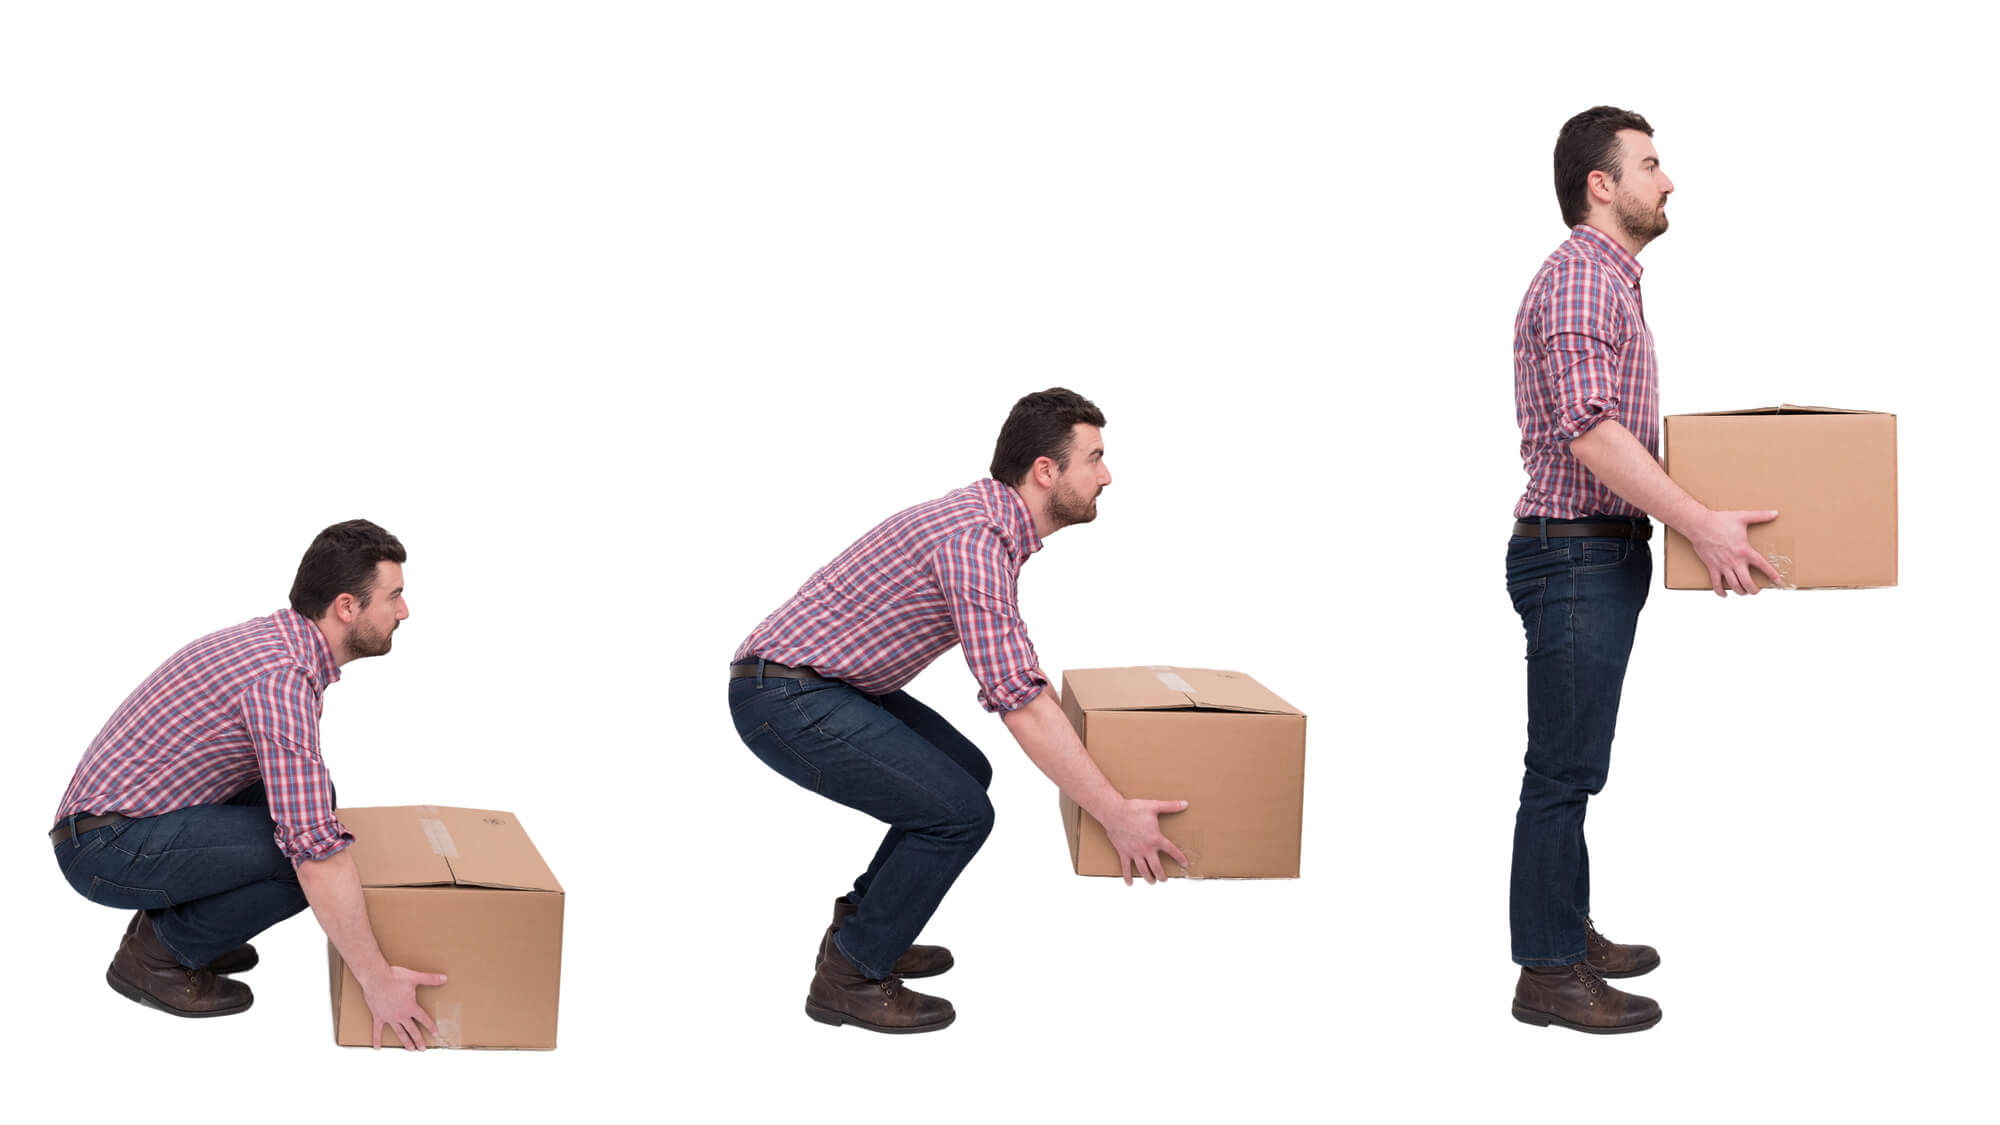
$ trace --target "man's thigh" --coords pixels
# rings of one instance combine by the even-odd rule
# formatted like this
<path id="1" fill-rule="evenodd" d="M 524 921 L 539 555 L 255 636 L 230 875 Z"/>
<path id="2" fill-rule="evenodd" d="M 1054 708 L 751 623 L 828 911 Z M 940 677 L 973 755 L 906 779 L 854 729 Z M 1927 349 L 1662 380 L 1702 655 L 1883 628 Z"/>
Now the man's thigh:
<path id="1" fill-rule="evenodd" d="M 982 783 L 968 769 L 874 699 L 839 681 L 766 680 L 760 689 L 748 677 L 732 684 L 732 713 L 745 744 L 768 766 L 802 787 L 896 826 L 920 826 L 982 813 L 987 806 Z"/>
<path id="2" fill-rule="evenodd" d="M 78 892 L 96 903 L 126 909 L 161 909 L 198 900 L 270 879 L 295 880 L 293 865 L 276 847 L 269 810 L 259 805 L 202 805 L 153 817 L 132 819 L 93 832 L 64 868 L 65 877 Z"/>
<path id="3" fill-rule="evenodd" d="M 1584 538 L 1551 540 L 1545 547 L 1538 540 L 1517 538 L 1509 545 L 1508 592 L 1523 622 L 1528 669 L 1529 769 L 1571 787 L 1597 793 L 1603 785 L 1638 614 L 1645 602 L 1650 580 L 1650 556 L 1643 541 Z"/>

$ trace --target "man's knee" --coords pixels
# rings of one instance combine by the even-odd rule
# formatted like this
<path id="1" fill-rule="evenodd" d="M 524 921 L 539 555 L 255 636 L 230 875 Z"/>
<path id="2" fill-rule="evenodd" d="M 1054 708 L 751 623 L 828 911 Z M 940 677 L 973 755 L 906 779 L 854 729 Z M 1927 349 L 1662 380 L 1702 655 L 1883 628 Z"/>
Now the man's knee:
<path id="1" fill-rule="evenodd" d="M 975 847 L 983 843 L 990 835 L 995 823 L 995 809 L 983 790 L 965 793 L 953 804 L 941 806 L 931 825 L 919 830 L 928 835 L 957 843 L 968 843 Z"/>

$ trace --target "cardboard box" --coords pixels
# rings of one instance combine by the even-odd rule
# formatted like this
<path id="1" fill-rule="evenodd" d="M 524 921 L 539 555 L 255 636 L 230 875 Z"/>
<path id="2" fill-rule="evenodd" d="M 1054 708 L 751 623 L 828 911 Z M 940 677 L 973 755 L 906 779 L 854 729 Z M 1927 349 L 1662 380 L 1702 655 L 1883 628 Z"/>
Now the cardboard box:
<path id="1" fill-rule="evenodd" d="M 1295 877 L 1299 876 L 1306 716 L 1248 676 L 1237 672 L 1153 666 L 1067 671 L 1062 682 L 1062 708 L 1096 763 L 1119 792 L 1130 798 L 1189 800 L 1189 809 L 1161 818 L 1162 830 L 1188 855 L 1187 869 L 1162 856 L 1168 875 L 1208 878 Z M 1081 875 L 1120 876 L 1118 858 L 1100 824 L 1064 795 L 1061 805 L 1074 870 Z"/>
<path id="2" fill-rule="evenodd" d="M 507 812 L 426 806 L 341 809 L 338 816 L 356 837 L 349 850 L 359 871 L 371 926 L 386 959 L 393 965 L 449 975 L 444 986 L 418 989 L 417 998 L 439 1027 L 429 1046 L 553 1049 L 556 1045 L 564 892 L 515 817 Z M 358 981 L 329 943 L 330 983 L 337 1044 L 367 1047 L 371 1042 L 370 1014 Z"/>
<path id="3" fill-rule="evenodd" d="M 1876 587 L 1897 585 L 1897 471 L 1895 415 L 1875 412 L 1785 405 L 1747 410 L 1668 416 L 1664 421 L 1664 456 L 1667 473 L 1701 503 L 1715 510 L 1777 509 L 1778 519 L 1749 528 L 1749 543 L 1775 561 L 1788 586 L 1800 588 Z M 1712 589 L 1707 571 L 1686 538 L 1669 529 L 1666 538 L 1665 586 L 1670 589 Z M 1760 586 L 1772 585 L 1760 574 Z"/>

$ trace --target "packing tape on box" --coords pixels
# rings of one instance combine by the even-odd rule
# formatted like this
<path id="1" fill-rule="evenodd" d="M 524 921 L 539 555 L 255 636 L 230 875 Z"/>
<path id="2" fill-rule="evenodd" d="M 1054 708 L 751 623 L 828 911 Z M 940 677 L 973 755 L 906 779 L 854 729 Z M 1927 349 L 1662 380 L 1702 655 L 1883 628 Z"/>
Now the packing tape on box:
<path id="1" fill-rule="evenodd" d="M 1155 677 L 1167 687 L 1172 690 L 1193 695 L 1195 688 L 1177 673 L 1169 669 L 1164 669 L 1160 666 L 1153 666 Z"/>
<path id="2" fill-rule="evenodd" d="M 433 818 L 421 818 L 420 822 L 435 854 L 447 858 L 456 858 L 458 854 L 449 831 L 441 820 Z"/>
<path id="3" fill-rule="evenodd" d="M 431 1014 L 437 1030 L 431 1037 L 431 1045 L 459 1049 L 463 1043 L 463 1003 L 456 1001 L 439 1001 L 433 1003 Z"/>
<path id="4" fill-rule="evenodd" d="M 1778 538 L 1769 540 L 1772 549 L 1765 553 L 1766 559 L 1779 574 L 1780 580 L 1775 584 L 1777 588 L 1794 590 L 1798 588 L 1794 575 L 1795 571 L 1795 541 L 1791 538 Z"/>

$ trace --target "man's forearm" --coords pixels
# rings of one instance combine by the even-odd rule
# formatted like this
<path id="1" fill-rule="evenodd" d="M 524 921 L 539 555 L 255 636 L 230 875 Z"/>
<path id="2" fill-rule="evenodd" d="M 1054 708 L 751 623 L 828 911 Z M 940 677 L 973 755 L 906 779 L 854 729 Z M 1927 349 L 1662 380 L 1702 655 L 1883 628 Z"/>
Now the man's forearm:
<path id="1" fill-rule="evenodd" d="M 1606 419 L 1570 442 L 1571 455 L 1616 495 L 1687 536 L 1710 511 L 1672 480 L 1647 448 L 1618 421 Z"/>
<path id="2" fill-rule="evenodd" d="M 1046 688 L 1026 705 L 1003 715 L 1003 721 L 1029 758 L 1060 790 L 1101 823 L 1109 819 L 1112 809 L 1124 799 L 1094 763 L 1057 702 L 1052 688 Z"/>
<path id="3" fill-rule="evenodd" d="M 362 888 L 354 862 L 346 850 L 324 859 L 304 861 L 296 868 L 299 881 L 320 925 L 345 962 L 365 988 L 389 969 L 369 925 Z"/>

